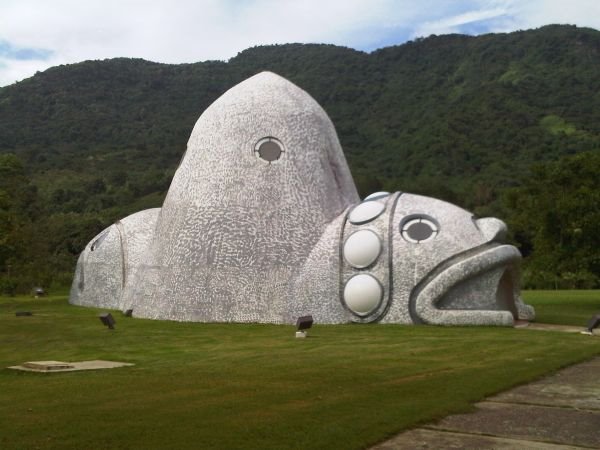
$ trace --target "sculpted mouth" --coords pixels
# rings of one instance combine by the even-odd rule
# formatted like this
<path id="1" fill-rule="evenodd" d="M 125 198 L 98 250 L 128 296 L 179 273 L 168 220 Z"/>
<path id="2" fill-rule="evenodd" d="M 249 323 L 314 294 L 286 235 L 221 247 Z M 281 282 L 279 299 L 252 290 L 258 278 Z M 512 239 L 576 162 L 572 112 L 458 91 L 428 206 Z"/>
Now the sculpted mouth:
<path id="1" fill-rule="evenodd" d="M 527 316 L 533 313 L 520 301 L 515 267 L 521 259 L 521 254 L 515 246 L 507 245 L 490 244 L 467 251 L 453 257 L 441 264 L 419 283 L 412 292 L 410 302 L 411 317 L 415 323 L 458 325 L 488 324 L 506 326 L 511 326 L 520 315 Z"/>

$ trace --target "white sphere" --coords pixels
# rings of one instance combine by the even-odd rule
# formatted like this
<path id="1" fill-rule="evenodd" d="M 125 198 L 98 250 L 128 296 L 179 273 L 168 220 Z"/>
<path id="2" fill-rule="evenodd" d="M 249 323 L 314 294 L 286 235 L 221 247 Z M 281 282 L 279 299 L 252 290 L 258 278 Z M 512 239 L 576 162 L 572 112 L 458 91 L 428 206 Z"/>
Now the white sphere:
<path id="1" fill-rule="evenodd" d="M 346 284 L 344 290 L 344 301 L 350 310 L 359 315 L 366 315 L 374 310 L 379 304 L 383 295 L 383 289 L 379 281 L 371 275 L 365 274 L 360 274 L 351 278 Z"/>
<path id="2" fill-rule="evenodd" d="M 368 222 L 374 219 L 380 215 L 385 209 L 385 204 L 375 201 L 366 201 L 356 206 L 350 213 L 348 218 L 351 223 L 357 225 L 363 224 Z"/>
<path id="3" fill-rule="evenodd" d="M 343 255 L 346 261 L 355 268 L 365 268 L 374 262 L 378 257 L 382 248 L 381 241 L 378 235 L 374 231 L 363 229 L 365 230 L 360 230 L 350 235 L 345 242 L 343 248 Z"/>
<path id="4" fill-rule="evenodd" d="M 374 200 L 384 198 L 390 195 L 390 193 L 386 191 L 380 191 L 371 194 L 364 198 L 364 201 L 370 200 Z"/>

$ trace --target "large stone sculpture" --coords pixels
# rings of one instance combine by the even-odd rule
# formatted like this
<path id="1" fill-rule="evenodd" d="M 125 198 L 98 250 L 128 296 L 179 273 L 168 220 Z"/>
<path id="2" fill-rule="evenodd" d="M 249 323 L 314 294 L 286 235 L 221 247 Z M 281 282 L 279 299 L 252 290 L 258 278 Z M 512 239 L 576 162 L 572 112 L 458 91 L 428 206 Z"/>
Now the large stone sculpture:
<path id="1" fill-rule="evenodd" d="M 273 73 L 263 72 L 230 89 L 202 114 L 193 131 L 162 208 L 140 212 L 117 222 L 92 240 L 79 258 L 70 298 L 72 304 L 133 310 L 133 316 L 184 321 L 292 323 L 300 316 L 311 314 L 318 323 L 343 323 L 352 322 L 512 325 L 515 319 L 533 319 L 533 309 L 520 301 L 517 266 L 521 256 L 515 247 L 503 244 L 506 233 L 505 223 L 493 218 L 476 219 L 471 213 L 440 200 L 404 193 L 375 193 L 360 202 L 333 125 L 321 107 L 303 90 Z"/>

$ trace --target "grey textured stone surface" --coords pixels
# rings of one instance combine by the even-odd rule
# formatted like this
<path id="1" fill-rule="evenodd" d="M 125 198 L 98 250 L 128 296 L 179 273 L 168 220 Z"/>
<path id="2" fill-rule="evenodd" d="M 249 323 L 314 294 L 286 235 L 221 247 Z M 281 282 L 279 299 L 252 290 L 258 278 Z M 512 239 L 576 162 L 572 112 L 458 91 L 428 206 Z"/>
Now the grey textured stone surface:
<path id="1" fill-rule="evenodd" d="M 600 448 L 600 411 L 517 404 L 509 404 L 489 402 L 483 402 L 476 405 L 477 411 L 471 414 L 449 416 L 436 424 L 433 428 L 443 430 L 477 433 L 517 439 L 525 439 L 548 442 L 558 444 Z"/>
<path id="2" fill-rule="evenodd" d="M 566 450 L 581 449 L 582 447 L 566 445 L 562 445 L 519 439 L 514 439 L 475 434 L 469 434 L 445 431 L 422 429 L 415 429 L 404 433 L 372 448 L 372 450 L 402 450 L 431 449 L 435 450 L 444 449 L 479 450 L 483 449 L 506 450 Z"/>
<path id="3" fill-rule="evenodd" d="M 309 254 L 328 224 L 358 197 L 333 126 L 322 108 L 302 90 L 275 74 L 262 73 L 232 88 L 206 110 L 194 127 L 185 157 L 176 173 L 163 206 L 149 258 L 156 275 L 140 278 L 139 284 L 150 286 L 151 294 L 133 306 L 135 316 L 184 320 L 228 322 L 284 322 L 289 282 L 303 266 Z M 286 146 L 280 159 L 269 163 L 255 156 L 255 144 L 270 135 Z"/>
<path id="4" fill-rule="evenodd" d="M 521 386 L 495 396 L 489 399 L 496 402 L 531 404 L 547 406 L 564 407 L 579 409 L 595 410 L 600 413 L 600 357 L 589 361 L 566 368 L 551 376 L 538 381 Z M 600 420 L 598 431 L 600 435 Z"/>
<path id="5" fill-rule="evenodd" d="M 131 302 L 127 298 L 142 262 L 146 256 L 160 210 L 159 207 L 135 213 L 117 222 L 101 232 L 89 243 L 79 257 L 70 294 L 70 304 L 126 310 Z"/>
<path id="6" fill-rule="evenodd" d="M 230 89 L 203 113 L 196 124 L 162 208 L 135 214 L 109 227 L 86 247 L 78 262 L 70 300 L 74 304 L 125 309 L 132 308 L 136 317 L 185 321 L 291 323 L 300 315 L 312 314 L 317 323 L 377 322 L 403 323 L 512 325 L 515 318 L 532 319 L 535 312 L 520 301 L 517 279 L 520 254 L 513 246 L 503 245 L 507 227 L 498 218 L 475 219 L 469 212 L 440 200 L 404 193 L 381 193 L 361 203 L 334 128 L 326 113 L 305 91 L 273 73 L 263 72 Z M 381 253 L 368 267 L 354 267 L 343 257 L 344 242 L 358 230 L 371 230 L 381 241 Z M 383 293 L 380 301 L 365 310 L 355 311 L 343 300 L 346 283 L 358 274 L 367 274 L 377 280 Z M 347 287 L 354 300 L 364 294 L 358 277 Z M 381 205 L 373 216 L 358 214 L 377 205 Z"/>

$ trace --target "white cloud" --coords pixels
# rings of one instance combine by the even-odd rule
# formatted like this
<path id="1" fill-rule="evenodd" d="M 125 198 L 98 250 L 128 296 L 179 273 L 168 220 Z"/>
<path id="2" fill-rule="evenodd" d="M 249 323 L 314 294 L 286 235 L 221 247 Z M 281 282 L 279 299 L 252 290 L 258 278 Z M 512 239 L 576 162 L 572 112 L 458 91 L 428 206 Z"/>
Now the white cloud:
<path id="1" fill-rule="evenodd" d="M 451 2 L 440 0 L 163 0 L 52 0 L 1 0 L 0 5 L 0 39 L 20 48 L 46 49 L 53 52 L 49 59 L 34 61 L 19 61 L 5 57 L 0 58 L 0 86 L 31 75 L 52 65 L 115 57 L 138 57 L 166 63 L 192 62 L 213 59 L 226 60 L 249 46 L 293 42 L 324 42 L 364 49 L 372 49 L 385 44 L 400 43 L 411 37 L 456 32 L 506 31 L 535 27 L 550 23 L 569 23 L 600 28 L 600 2 L 593 0 L 534 0 L 526 2 L 515 0 L 464 0 Z"/>
<path id="2" fill-rule="evenodd" d="M 514 16 L 514 25 L 520 29 L 525 29 L 538 27 L 549 24 L 573 24 L 582 27 L 588 27 L 600 29 L 600 3 L 596 0 L 539 0 L 528 2 L 512 0 L 510 6 Z"/>
<path id="3" fill-rule="evenodd" d="M 492 19 L 496 19 L 504 17 L 508 14 L 508 10 L 504 8 L 500 8 L 496 7 L 491 9 L 474 10 L 465 12 L 452 16 L 443 18 L 439 20 L 423 23 L 414 30 L 413 37 L 426 37 L 433 34 L 437 35 L 455 33 L 459 33 L 464 26 L 473 24 L 479 22 L 489 21 Z"/>
<path id="4" fill-rule="evenodd" d="M 0 38 L 20 47 L 32 47 L 49 49 L 55 51 L 51 62 L 55 64 L 121 56 L 143 58 L 167 63 L 192 62 L 210 59 L 228 59 L 249 46 L 284 42 L 330 42 L 343 44 L 353 31 L 382 20 L 390 7 L 389 0 L 380 0 L 369 2 L 354 0 L 320 1 L 316 0 L 292 1 L 259 0 L 245 1 L 190 0 L 170 1 L 105 0 L 101 1 L 57 0 L 51 2 L 40 0 L 3 0 L 0 6 Z M 4 60 L 4 64 L 11 66 L 10 75 L 27 74 L 25 65 Z M 1 69 L 4 81 L 8 76 L 6 69 Z"/>
<path id="5" fill-rule="evenodd" d="M 34 74 L 38 71 L 42 71 L 54 65 L 54 63 L 26 60 L 17 61 L 13 60 L 7 61 L 6 59 L 0 58 L 0 86 L 8 85 L 15 81 Z"/>

